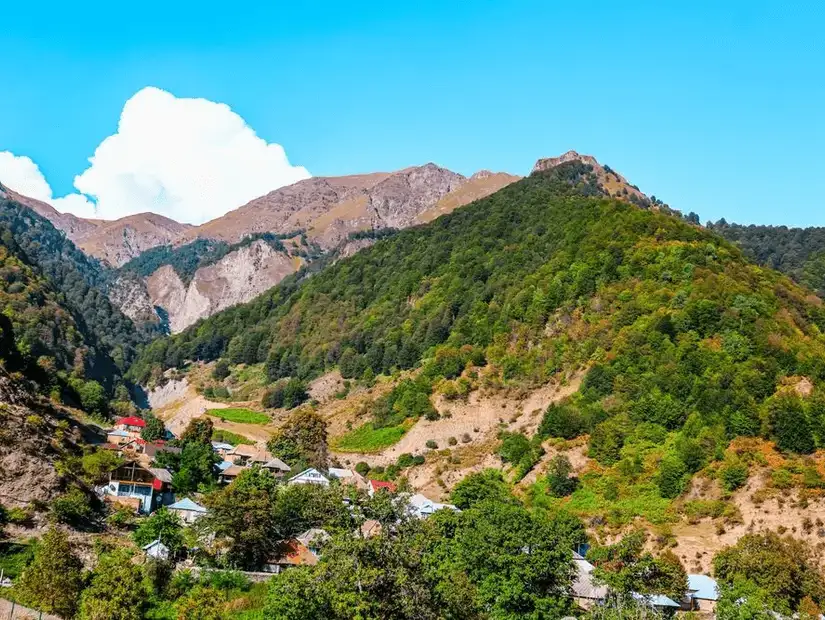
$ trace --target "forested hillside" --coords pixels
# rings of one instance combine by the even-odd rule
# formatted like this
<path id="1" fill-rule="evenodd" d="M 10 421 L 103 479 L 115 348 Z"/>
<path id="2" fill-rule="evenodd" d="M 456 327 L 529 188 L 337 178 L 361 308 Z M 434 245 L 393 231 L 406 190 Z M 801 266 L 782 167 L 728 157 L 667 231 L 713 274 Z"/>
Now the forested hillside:
<path id="1" fill-rule="evenodd" d="M 589 366 L 583 389 L 564 414 L 564 428 L 549 426 L 553 434 L 569 436 L 591 432 L 591 455 L 612 464 L 639 428 L 677 431 L 688 421 L 694 436 L 706 428 L 732 436 L 761 434 L 777 438 L 783 448 L 808 452 L 821 440 L 819 411 L 773 396 L 782 378 L 801 375 L 817 383 L 825 374 L 825 310 L 783 275 L 750 264 L 739 250 L 713 233 L 674 217 L 604 197 L 588 166 L 577 161 L 535 175 L 425 226 L 403 232 L 310 278 L 293 277 L 251 303 L 229 309 L 173 337 L 152 343 L 132 367 L 132 378 L 145 383 L 190 359 L 265 362 L 271 381 L 288 376 L 313 377 L 338 364 L 345 376 L 386 373 L 425 362 L 428 381 L 458 376 L 466 362 L 491 364 L 502 383 L 540 384 L 563 372 Z"/>
<path id="2" fill-rule="evenodd" d="M 709 222 L 707 227 L 740 246 L 746 255 L 760 264 L 776 269 L 790 276 L 796 281 L 814 290 L 821 296 L 825 295 L 825 227 L 791 228 L 784 226 L 772 226 L 728 224 L 723 218 L 715 223 Z"/>
<path id="3" fill-rule="evenodd" d="M 108 274 L 98 261 L 85 255 L 61 232 L 48 221 L 20 203 L 0 196 L 0 223 L 9 231 L 20 248 L 60 295 L 62 300 L 75 314 L 95 355 L 105 355 L 110 357 L 121 371 L 132 361 L 138 347 L 160 333 L 153 325 L 145 325 L 138 329 L 131 320 L 111 304 L 105 292 Z"/>

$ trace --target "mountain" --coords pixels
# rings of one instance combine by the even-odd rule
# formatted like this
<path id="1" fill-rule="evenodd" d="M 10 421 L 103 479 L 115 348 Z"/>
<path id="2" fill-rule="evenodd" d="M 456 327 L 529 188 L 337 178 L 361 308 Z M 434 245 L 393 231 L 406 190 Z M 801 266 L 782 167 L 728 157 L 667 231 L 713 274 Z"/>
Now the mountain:
<path id="1" fill-rule="evenodd" d="M 102 221 L 95 227 L 74 235 L 72 239 L 81 250 L 113 267 L 119 267 L 138 256 L 143 252 L 155 247 L 173 243 L 192 226 L 188 224 L 181 224 L 169 218 L 153 213 L 142 213 L 129 216 L 113 221 Z"/>
<path id="2" fill-rule="evenodd" d="M 631 528 L 648 527 L 693 570 L 708 571 L 712 554 L 747 533 L 782 526 L 816 545 L 815 515 L 821 511 L 822 459 L 825 446 L 825 308 L 820 300 L 782 274 L 754 264 L 738 247 L 659 204 L 605 188 L 596 165 L 581 157 L 542 166 L 530 176 L 422 226 L 402 230 L 316 272 L 300 271 L 249 303 L 234 306 L 144 348 L 128 375 L 144 385 L 163 386 L 171 373 L 177 380 L 157 393 L 181 391 L 181 375 L 200 393 L 187 396 L 198 408 L 245 406 L 265 411 L 273 429 L 282 423 L 287 392 L 311 399 L 297 411 L 314 410 L 327 424 L 330 449 L 340 463 L 389 479 L 405 479 L 428 496 L 448 493 L 465 476 L 491 466 L 500 469 L 532 509 L 552 515 L 568 511 L 584 519 L 593 534 L 612 537 Z M 228 429 L 244 433 L 242 423 Z"/>
<path id="3" fill-rule="evenodd" d="M 278 189 L 202 226 L 187 228 L 161 245 L 154 236 L 148 243 L 155 244 L 121 265 L 120 273 L 138 274 L 143 280 L 142 285 L 130 277 L 114 285 L 115 301 L 127 315 L 143 319 L 153 307 L 173 334 L 229 306 L 251 300 L 303 266 L 321 257 L 346 256 L 372 244 L 379 236 L 433 219 L 475 199 L 489 194 L 519 178 L 503 173 L 481 172 L 468 178 L 431 164 L 390 173 L 312 178 Z M 100 257 L 100 247 L 93 251 L 87 239 L 101 239 L 116 222 L 99 228 L 79 241 L 81 248 Z M 109 246 L 121 256 L 132 249 L 122 244 L 121 234 L 107 235 L 115 240 Z M 175 228 L 166 227 L 171 235 Z"/>
<path id="4" fill-rule="evenodd" d="M 758 263 L 785 273 L 798 282 L 812 289 L 821 297 L 825 297 L 825 227 L 792 228 L 781 226 L 741 225 L 727 222 L 723 219 L 715 223 L 708 222 L 707 227 L 740 246 L 746 255 Z"/>
<path id="5" fill-rule="evenodd" d="M 715 423 L 747 425 L 783 375 L 819 376 L 825 371 L 821 361 L 825 312 L 786 277 L 750 264 L 740 251 L 718 236 L 675 216 L 608 198 L 592 165 L 580 159 L 557 164 L 424 226 L 403 231 L 308 278 L 294 276 L 253 302 L 228 309 L 172 338 L 153 342 L 132 367 L 132 376 L 140 382 L 186 360 L 227 358 L 234 363 L 266 362 L 272 381 L 282 376 L 314 377 L 343 363 L 378 374 L 417 366 L 441 348 L 477 347 L 505 382 L 544 383 L 562 371 L 569 373 L 598 360 L 603 379 L 596 401 L 613 394 L 611 412 L 644 417 L 675 430 L 693 410 Z M 718 384 L 723 367 L 735 382 Z M 746 391 L 738 384 L 745 376 L 754 383 Z M 694 359 L 689 351 L 699 349 L 706 358 Z M 734 424 L 733 411 L 745 417 Z"/>
<path id="6" fill-rule="evenodd" d="M 218 218 L 186 232 L 183 239 L 202 237 L 235 242 L 250 234 L 265 232 L 286 233 L 300 230 L 326 250 L 336 247 L 352 232 L 406 227 L 426 220 L 428 211 L 437 207 L 444 213 L 473 199 L 492 192 L 518 178 L 511 175 L 487 173 L 468 178 L 431 163 L 390 173 L 377 173 L 339 177 L 314 177 L 276 190 Z"/>
<path id="7" fill-rule="evenodd" d="M 80 218 L 70 213 L 61 213 L 46 203 L 20 194 L 0 184 L 0 199 L 5 199 L 16 202 L 25 206 L 46 219 L 56 228 L 64 232 L 71 241 L 94 230 L 99 226 L 104 224 L 104 220 L 96 220 Z"/>

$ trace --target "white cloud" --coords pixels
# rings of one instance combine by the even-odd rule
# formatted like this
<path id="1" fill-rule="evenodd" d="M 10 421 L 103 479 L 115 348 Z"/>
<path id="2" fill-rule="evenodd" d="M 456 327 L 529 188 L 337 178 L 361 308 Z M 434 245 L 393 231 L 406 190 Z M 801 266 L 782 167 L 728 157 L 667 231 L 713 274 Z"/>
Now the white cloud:
<path id="1" fill-rule="evenodd" d="M 113 219 L 140 212 L 152 211 L 182 222 L 201 223 L 217 217 L 267 192 L 310 176 L 305 167 L 291 166 L 281 145 L 266 142 L 226 105 L 202 99 L 180 98 L 160 89 L 147 86 L 127 101 L 121 114 L 117 132 L 104 140 L 89 160 L 91 165 L 73 180 L 78 193 L 60 198 L 52 198 L 52 192 L 36 165 L 28 158 L 0 152 L 0 181 L 19 192 L 51 203 L 59 210 L 85 217 Z"/>

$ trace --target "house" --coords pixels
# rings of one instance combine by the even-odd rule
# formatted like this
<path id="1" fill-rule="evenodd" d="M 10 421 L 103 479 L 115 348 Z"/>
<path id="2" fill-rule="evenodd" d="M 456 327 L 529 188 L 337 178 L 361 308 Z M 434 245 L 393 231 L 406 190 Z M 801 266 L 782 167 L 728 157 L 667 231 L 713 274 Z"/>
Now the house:
<path id="1" fill-rule="evenodd" d="M 117 430 L 121 430 L 125 431 L 133 436 L 139 436 L 143 429 L 145 428 L 146 424 L 144 420 L 136 416 L 128 416 L 118 419 L 115 423 L 114 428 Z"/>
<path id="2" fill-rule="evenodd" d="M 295 476 L 288 481 L 288 484 L 316 484 L 324 486 L 328 486 L 330 482 L 328 478 L 315 468 L 309 468 Z"/>
<path id="3" fill-rule="evenodd" d="M 238 465 L 248 465 L 254 462 L 264 462 L 272 456 L 255 446 L 244 444 L 240 444 L 233 447 L 225 453 L 224 459 Z M 260 453 L 262 452 L 266 454 L 262 456 Z"/>
<path id="4" fill-rule="evenodd" d="M 147 442 L 143 447 L 143 453 L 151 460 L 155 460 L 158 454 L 162 453 L 177 454 L 181 453 L 181 448 L 168 445 L 165 441 L 160 440 L 155 442 Z"/>
<path id="5" fill-rule="evenodd" d="M 223 442 L 212 441 L 211 444 L 214 452 L 220 456 L 221 458 L 225 458 L 226 454 L 235 447 L 230 444 Z"/>
<path id="6" fill-rule="evenodd" d="M 121 498 L 128 498 L 137 501 L 137 511 L 147 515 L 157 508 L 172 502 L 173 497 L 171 490 L 172 475 L 168 470 L 159 468 L 149 468 L 135 461 L 128 461 L 110 473 L 108 484 L 99 489 L 100 493 L 117 501 Z"/>
<path id="7" fill-rule="evenodd" d="M 262 469 L 269 471 L 276 477 L 281 477 L 291 471 L 290 467 L 278 458 L 273 457 L 261 465 Z"/>
<path id="8" fill-rule="evenodd" d="M 661 612 L 671 612 L 680 609 L 680 605 L 668 597 L 662 594 L 653 594 L 645 595 L 633 592 L 632 596 L 635 600 Z"/>
<path id="9" fill-rule="evenodd" d="M 203 515 L 207 513 L 207 509 L 199 504 L 188 498 L 184 498 L 168 506 L 167 509 L 172 512 L 178 515 L 183 523 L 190 524 L 194 522 Z"/>
<path id="10" fill-rule="evenodd" d="M 409 497 L 408 501 L 411 513 L 418 518 L 424 518 L 428 517 L 438 510 L 447 509 L 455 511 L 460 511 L 454 505 L 435 502 L 429 499 L 425 496 L 417 493 Z"/>
<path id="11" fill-rule="evenodd" d="M 712 578 L 706 575 L 696 574 L 688 574 L 688 591 L 682 606 L 684 610 L 714 613 L 719 596 L 717 582 Z"/>
<path id="12" fill-rule="evenodd" d="M 113 429 L 107 432 L 107 442 L 114 445 L 119 446 L 134 440 L 131 434 L 125 430 L 121 429 Z"/>
<path id="13" fill-rule="evenodd" d="M 219 472 L 219 482 L 221 483 L 228 484 L 235 480 L 244 470 L 248 469 L 247 467 L 228 463 L 229 466 Z"/>
<path id="14" fill-rule="evenodd" d="M 572 586 L 572 595 L 573 599 L 578 605 L 584 609 L 589 609 L 605 600 L 608 594 L 608 588 L 604 585 L 596 583 L 592 575 L 594 566 L 590 563 L 580 554 L 574 551 L 573 558 L 576 571 Z"/>
<path id="15" fill-rule="evenodd" d="M 368 494 L 371 498 L 379 491 L 383 490 L 389 493 L 395 493 L 397 488 L 395 484 L 391 482 L 383 481 L 379 481 L 371 479 L 368 482 Z"/>
<path id="16" fill-rule="evenodd" d="M 331 537 L 325 530 L 318 528 L 311 528 L 295 539 L 309 549 L 311 553 L 317 557 L 319 556 L 323 546 Z"/>
<path id="17" fill-rule="evenodd" d="M 155 560 L 164 561 L 168 560 L 170 556 L 170 551 L 168 547 L 161 542 L 159 538 L 142 547 L 143 550 L 146 556 Z"/>
<path id="18" fill-rule="evenodd" d="M 276 551 L 265 563 L 262 568 L 262 572 L 275 573 L 279 573 L 293 567 L 305 565 L 314 565 L 318 563 L 318 558 L 302 543 L 295 539 L 280 542 Z"/>

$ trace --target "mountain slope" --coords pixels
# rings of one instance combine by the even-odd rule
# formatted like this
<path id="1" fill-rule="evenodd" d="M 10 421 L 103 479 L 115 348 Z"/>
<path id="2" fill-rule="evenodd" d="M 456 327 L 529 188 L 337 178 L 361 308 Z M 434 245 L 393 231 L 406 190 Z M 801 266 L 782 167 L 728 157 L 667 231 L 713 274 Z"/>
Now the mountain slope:
<path id="1" fill-rule="evenodd" d="M 146 343 L 159 333 L 157 325 L 145 324 L 138 327 L 127 317 L 112 305 L 105 292 L 108 284 L 108 274 L 95 259 L 90 258 L 77 249 L 75 245 L 48 220 L 21 203 L 10 199 L 11 193 L 0 197 L 0 225 L 10 233 L 9 241 L 19 248 L 23 261 L 32 266 L 36 273 L 58 297 L 58 302 L 73 318 L 89 349 L 88 359 L 79 362 L 82 368 L 83 362 L 93 368 L 92 374 L 108 386 L 112 386 L 112 379 L 120 373 L 133 358 L 139 345 Z"/>
<path id="2" fill-rule="evenodd" d="M 707 223 L 709 228 L 741 247 L 747 256 L 759 263 L 787 274 L 796 281 L 812 289 L 821 297 L 825 296 L 825 227 L 791 228 L 784 226 L 766 226 L 730 224 L 723 220 L 713 223 Z"/>
<path id="3" fill-rule="evenodd" d="M 612 395 L 611 416 L 636 416 L 675 429 L 695 410 L 711 422 L 754 430 L 759 409 L 783 376 L 801 374 L 817 381 L 825 375 L 824 311 L 801 290 L 779 274 L 749 264 L 738 250 L 712 233 L 668 215 L 607 199 L 590 165 L 575 160 L 534 175 L 428 225 L 404 231 L 307 279 L 293 277 L 253 302 L 227 310 L 170 339 L 152 343 L 130 371 L 141 382 L 186 359 L 213 359 L 226 355 L 234 362 L 268 362 L 271 377 L 294 375 L 310 378 L 340 363 L 378 373 L 415 366 L 442 345 L 478 347 L 503 381 L 542 384 L 558 374 L 600 361 L 605 367 L 597 396 Z"/>

